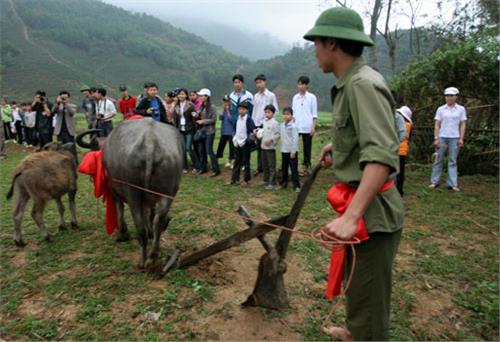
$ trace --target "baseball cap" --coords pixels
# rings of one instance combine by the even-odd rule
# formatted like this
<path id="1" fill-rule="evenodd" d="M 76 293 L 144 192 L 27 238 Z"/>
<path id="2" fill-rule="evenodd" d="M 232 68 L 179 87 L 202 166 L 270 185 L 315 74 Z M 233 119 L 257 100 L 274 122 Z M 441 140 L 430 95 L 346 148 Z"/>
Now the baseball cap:
<path id="1" fill-rule="evenodd" d="M 449 87 L 444 90 L 444 95 L 457 95 L 459 94 L 459 90 L 455 87 Z"/>
<path id="2" fill-rule="evenodd" d="M 197 94 L 201 96 L 206 96 L 210 97 L 211 95 L 211 91 L 209 89 L 205 88 L 204 88 L 200 90 Z"/>

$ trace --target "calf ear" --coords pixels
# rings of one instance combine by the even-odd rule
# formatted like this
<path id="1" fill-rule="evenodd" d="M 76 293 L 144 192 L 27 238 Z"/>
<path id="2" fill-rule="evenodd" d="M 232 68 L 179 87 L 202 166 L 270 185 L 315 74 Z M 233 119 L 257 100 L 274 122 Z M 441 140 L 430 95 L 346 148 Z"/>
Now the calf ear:
<path id="1" fill-rule="evenodd" d="M 74 143 L 71 142 L 63 144 L 63 149 L 70 151 L 73 149 Z"/>

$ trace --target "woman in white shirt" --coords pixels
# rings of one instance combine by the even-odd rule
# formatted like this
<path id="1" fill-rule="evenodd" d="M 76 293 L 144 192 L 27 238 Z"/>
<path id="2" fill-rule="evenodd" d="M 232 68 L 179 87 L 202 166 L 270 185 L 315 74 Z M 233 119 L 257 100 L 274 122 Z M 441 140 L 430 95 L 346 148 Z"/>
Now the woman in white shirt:
<path id="1" fill-rule="evenodd" d="M 466 111 L 464 107 L 456 103 L 457 97 L 459 93 L 458 89 L 454 87 L 448 87 L 444 92 L 446 103 L 437 109 L 435 117 L 434 142 L 436 149 L 437 157 L 434 163 L 432 171 L 430 188 L 434 188 L 439 187 L 442 169 L 443 159 L 447 148 L 448 154 L 448 175 L 447 186 L 455 191 L 460 191 L 457 180 L 458 175 L 457 166 L 457 157 L 459 149 L 464 146 L 464 137 L 467 118 Z"/>

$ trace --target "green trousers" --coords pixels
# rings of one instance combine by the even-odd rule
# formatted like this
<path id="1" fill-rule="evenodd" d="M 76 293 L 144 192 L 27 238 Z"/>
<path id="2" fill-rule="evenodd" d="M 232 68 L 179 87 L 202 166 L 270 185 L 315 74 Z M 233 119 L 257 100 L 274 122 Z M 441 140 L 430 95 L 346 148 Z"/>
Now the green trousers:
<path id="1" fill-rule="evenodd" d="M 401 230 L 391 233 L 372 232 L 368 240 L 356 246 L 356 262 L 352 282 L 347 292 L 347 312 L 346 319 L 347 327 L 356 341 L 387 341 L 389 337 L 389 325 L 392 272 L 393 263 L 399 244 L 401 236 Z M 347 247 L 346 272 L 349 272 L 352 260 L 352 254 L 351 249 Z"/>

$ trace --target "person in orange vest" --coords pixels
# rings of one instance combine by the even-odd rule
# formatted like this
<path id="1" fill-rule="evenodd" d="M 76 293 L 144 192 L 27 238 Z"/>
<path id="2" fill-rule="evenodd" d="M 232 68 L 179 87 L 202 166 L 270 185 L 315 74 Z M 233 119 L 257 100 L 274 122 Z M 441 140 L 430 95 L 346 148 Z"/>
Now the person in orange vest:
<path id="1" fill-rule="evenodd" d="M 405 165 L 406 161 L 409 151 L 409 141 L 411 136 L 412 122 L 412 112 L 410 108 L 406 106 L 403 106 L 397 110 L 395 110 L 403 116 L 406 132 L 404 139 L 401 141 L 399 151 L 399 166 L 400 164 L 399 173 L 396 179 L 396 186 L 401 196 L 404 194 L 403 187 L 405 176 Z"/>

